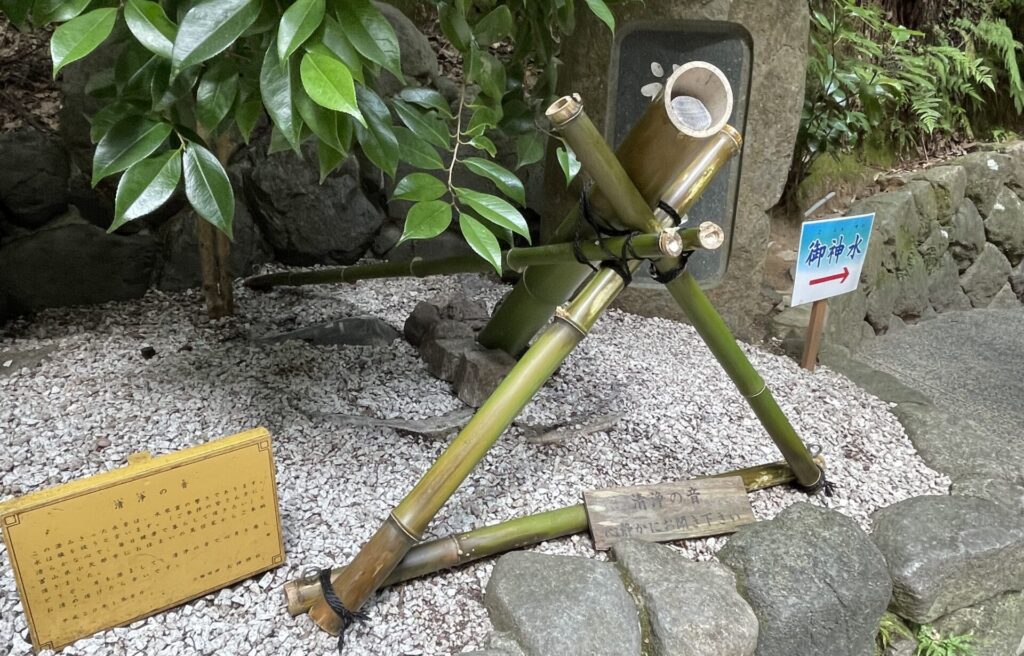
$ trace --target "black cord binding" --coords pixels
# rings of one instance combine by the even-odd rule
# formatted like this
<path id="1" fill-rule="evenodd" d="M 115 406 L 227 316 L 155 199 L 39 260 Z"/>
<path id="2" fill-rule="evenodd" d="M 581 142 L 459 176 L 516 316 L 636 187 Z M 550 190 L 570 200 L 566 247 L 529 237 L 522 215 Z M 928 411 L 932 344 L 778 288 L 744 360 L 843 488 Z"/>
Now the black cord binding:
<path id="1" fill-rule="evenodd" d="M 331 582 L 331 569 L 327 568 L 320 571 L 318 576 L 321 588 L 326 602 L 331 609 L 341 619 L 341 627 L 338 637 L 338 647 L 339 655 L 343 653 L 346 631 L 354 623 L 364 624 L 370 618 L 365 613 L 348 611 L 335 591 Z"/>
<path id="2" fill-rule="evenodd" d="M 680 256 L 676 267 L 663 273 L 659 272 L 656 267 L 651 267 L 651 275 L 654 280 L 665 285 L 675 279 L 685 271 L 689 258 L 693 255 L 694 251 L 686 251 Z"/>
<path id="3" fill-rule="evenodd" d="M 657 207 L 667 214 L 673 220 L 673 227 L 679 227 L 683 222 L 683 218 L 673 207 L 663 200 L 658 200 Z"/>

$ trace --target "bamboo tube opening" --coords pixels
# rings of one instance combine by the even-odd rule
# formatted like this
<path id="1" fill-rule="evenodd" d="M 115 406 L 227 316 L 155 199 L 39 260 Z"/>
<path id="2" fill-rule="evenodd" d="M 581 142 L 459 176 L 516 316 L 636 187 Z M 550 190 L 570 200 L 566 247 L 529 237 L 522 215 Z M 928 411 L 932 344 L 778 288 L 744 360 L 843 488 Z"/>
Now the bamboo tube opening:
<path id="1" fill-rule="evenodd" d="M 709 63 L 697 61 L 685 64 L 675 71 L 666 82 L 665 91 L 661 100 L 670 120 L 680 133 L 695 138 L 704 138 L 712 136 L 723 128 L 731 115 L 733 107 L 733 96 L 731 86 L 722 71 Z M 699 112 L 701 105 L 707 113 L 706 124 L 702 121 L 700 116 L 691 114 L 690 121 L 686 117 L 687 109 Z M 696 101 L 687 103 L 687 98 Z"/>
<path id="2" fill-rule="evenodd" d="M 712 222 L 703 222 L 699 227 L 699 238 L 702 248 L 709 250 L 715 250 L 719 248 L 724 244 L 725 236 L 723 229 L 718 225 Z"/>
<path id="3" fill-rule="evenodd" d="M 550 121 L 557 126 L 563 125 L 575 118 L 582 112 L 583 108 L 582 102 L 578 95 L 574 94 L 570 96 L 563 96 L 550 105 L 545 114 Z"/>

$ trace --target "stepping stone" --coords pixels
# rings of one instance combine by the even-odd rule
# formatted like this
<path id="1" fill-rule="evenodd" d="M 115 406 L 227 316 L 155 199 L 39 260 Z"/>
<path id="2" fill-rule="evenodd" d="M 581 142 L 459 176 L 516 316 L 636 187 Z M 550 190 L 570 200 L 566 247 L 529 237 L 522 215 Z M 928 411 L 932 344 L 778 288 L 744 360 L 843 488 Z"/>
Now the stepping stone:
<path id="1" fill-rule="evenodd" d="M 1020 514 L 1024 514 L 1024 476 L 1015 478 L 997 478 L 980 475 L 973 475 L 956 479 L 951 488 L 951 494 L 972 496 L 984 498 L 1003 506 Z"/>
<path id="2" fill-rule="evenodd" d="M 637 610 L 614 565 L 584 558 L 546 555 L 529 552 L 514 552 L 501 557 L 496 563 L 483 600 L 495 629 L 511 634 L 527 656 L 639 656 L 641 652 L 641 637 Z"/>
<path id="3" fill-rule="evenodd" d="M 386 346 L 398 339 L 400 333 L 384 321 L 372 316 L 360 316 L 325 322 L 262 338 L 262 342 L 277 343 L 293 340 L 301 340 L 316 346 Z"/>
<path id="4" fill-rule="evenodd" d="M 457 392 L 458 398 L 471 407 L 478 408 L 484 404 L 508 373 L 516 365 L 516 360 L 503 351 L 497 350 L 466 351 L 455 378 L 454 383 Z"/>
<path id="5" fill-rule="evenodd" d="M 651 652 L 653 656 L 751 656 L 757 647 L 758 621 L 753 611 L 736 591 L 736 577 L 731 571 L 716 563 L 699 563 L 691 561 L 666 546 L 634 540 L 624 540 L 612 547 L 619 567 L 632 591 L 640 598 L 650 625 Z"/>
<path id="6" fill-rule="evenodd" d="M 942 636 L 971 634 L 971 656 L 1021 656 L 1024 652 L 1024 592 L 1010 592 L 957 611 L 937 620 L 933 625 L 935 630 Z"/>
<path id="7" fill-rule="evenodd" d="M 807 503 L 795 503 L 772 520 L 741 528 L 718 554 L 719 560 L 736 573 L 740 593 L 751 606 L 759 622 L 757 656 L 860 656 L 872 654 L 879 622 L 891 597 L 891 583 L 881 554 L 869 538 L 851 518 Z"/>
<path id="8" fill-rule="evenodd" d="M 1005 507 L 979 497 L 967 496 L 920 496 L 903 501 L 875 512 L 872 517 L 874 528 L 872 538 L 883 554 L 894 584 L 892 608 L 899 615 L 918 623 L 928 623 L 942 616 L 1007 591 L 1024 589 L 1024 517 Z"/>
<path id="9" fill-rule="evenodd" d="M 455 380 L 467 352 L 483 350 L 473 337 L 467 338 L 443 339 L 428 339 L 420 345 L 419 352 L 430 374 L 441 380 L 451 382 Z"/>

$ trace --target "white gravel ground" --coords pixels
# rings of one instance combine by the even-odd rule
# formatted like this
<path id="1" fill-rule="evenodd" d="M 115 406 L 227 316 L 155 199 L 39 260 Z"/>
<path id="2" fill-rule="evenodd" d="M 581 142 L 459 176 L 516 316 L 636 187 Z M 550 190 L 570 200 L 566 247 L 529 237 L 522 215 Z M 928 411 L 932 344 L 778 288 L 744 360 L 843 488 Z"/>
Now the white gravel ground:
<path id="1" fill-rule="evenodd" d="M 264 295 L 238 291 L 238 317 L 214 325 L 204 320 L 198 294 L 151 294 L 139 302 L 47 312 L 9 328 L 0 350 L 57 345 L 57 351 L 41 366 L 0 380 L 0 500 L 119 466 L 133 452 L 147 450 L 157 455 L 262 424 L 276 436 L 277 475 L 288 562 L 278 570 L 144 621 L 77 642 L 63 654 L 201 654 L 269 656 L 335 653 L 335 640 L 315 630 L 308 619 L 287 617 L 280 585 L 309 568 L 346 563 L 443 448 L 443 443 L 400 435 L 390 430 L 340 429 L 316 412 L 368 413 L 388 418 L 425 418 L 460 407 L 447 385 L 429 376 L 412 348 L 400 340 L 389 348 L 319 348 L 296 342 L 268 346 L 249 337 L 341 316 L 373 314 L 400 328 L 415 302 L 469 288 L 493 305 L 503 288 L 475 279 L 367 281 L 350 287 L 283 290 Z M 580 501 L 583 489 L 676 480 L 775 460 L 780 457 L 758 422 L 689 326 L 612 311 L 525 412 L 526 422 L 551 423 L 571 415 L 621 413 L 625 417 L 614 430 L 555 445 L 530 445 L 515 428 L 505 435 L 432 526 L 436 536 Z M 808 374 L 789 360 L 749 346 L 746 350 L 802 436 L 822 446 L 838 495 L 811 499 L 854 517 L 866 528 L 871 511 L 913 495 L 945 492 L 949 481 L 925 466 L 885 404 L 826 368 Z M 489 628 L 481 597 L 493 563 L 485 562 L 385 591 L 369 607 L 373 624 L 353 631 L 346 652 L 352 656 L 450 654 L 482 646 Z M 5 551 L 0 547 L 0 654 L 29 654 L 28 632 Z M 752 494 L 756 516 L 766 520 L 805 495 L 783 488 Z M 539 551 L 595 557 L 587 535 L 540 545 Z M 683 553 L 709 560 L 725 541 L 724 537 L 683 543 Z M 144 361 L 138 351 L 152 345 L 158 356 Z"/>

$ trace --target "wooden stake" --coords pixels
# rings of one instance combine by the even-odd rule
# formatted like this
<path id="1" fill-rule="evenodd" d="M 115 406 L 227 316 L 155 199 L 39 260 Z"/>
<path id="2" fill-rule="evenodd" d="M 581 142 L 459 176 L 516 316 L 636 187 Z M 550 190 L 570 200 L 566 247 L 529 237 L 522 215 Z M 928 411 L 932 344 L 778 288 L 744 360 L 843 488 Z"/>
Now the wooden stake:
<path id="1" fill-rule="evenodd" d="M 810 319 L 805 339 L 804 351 L 801 361 L 801 366 L 810 371 L 814 371 L 817 364 L 817 359 L 820 347 L 827 310 L 828 303 L 827 299 L 816 300 L 812 305 Z"/>

